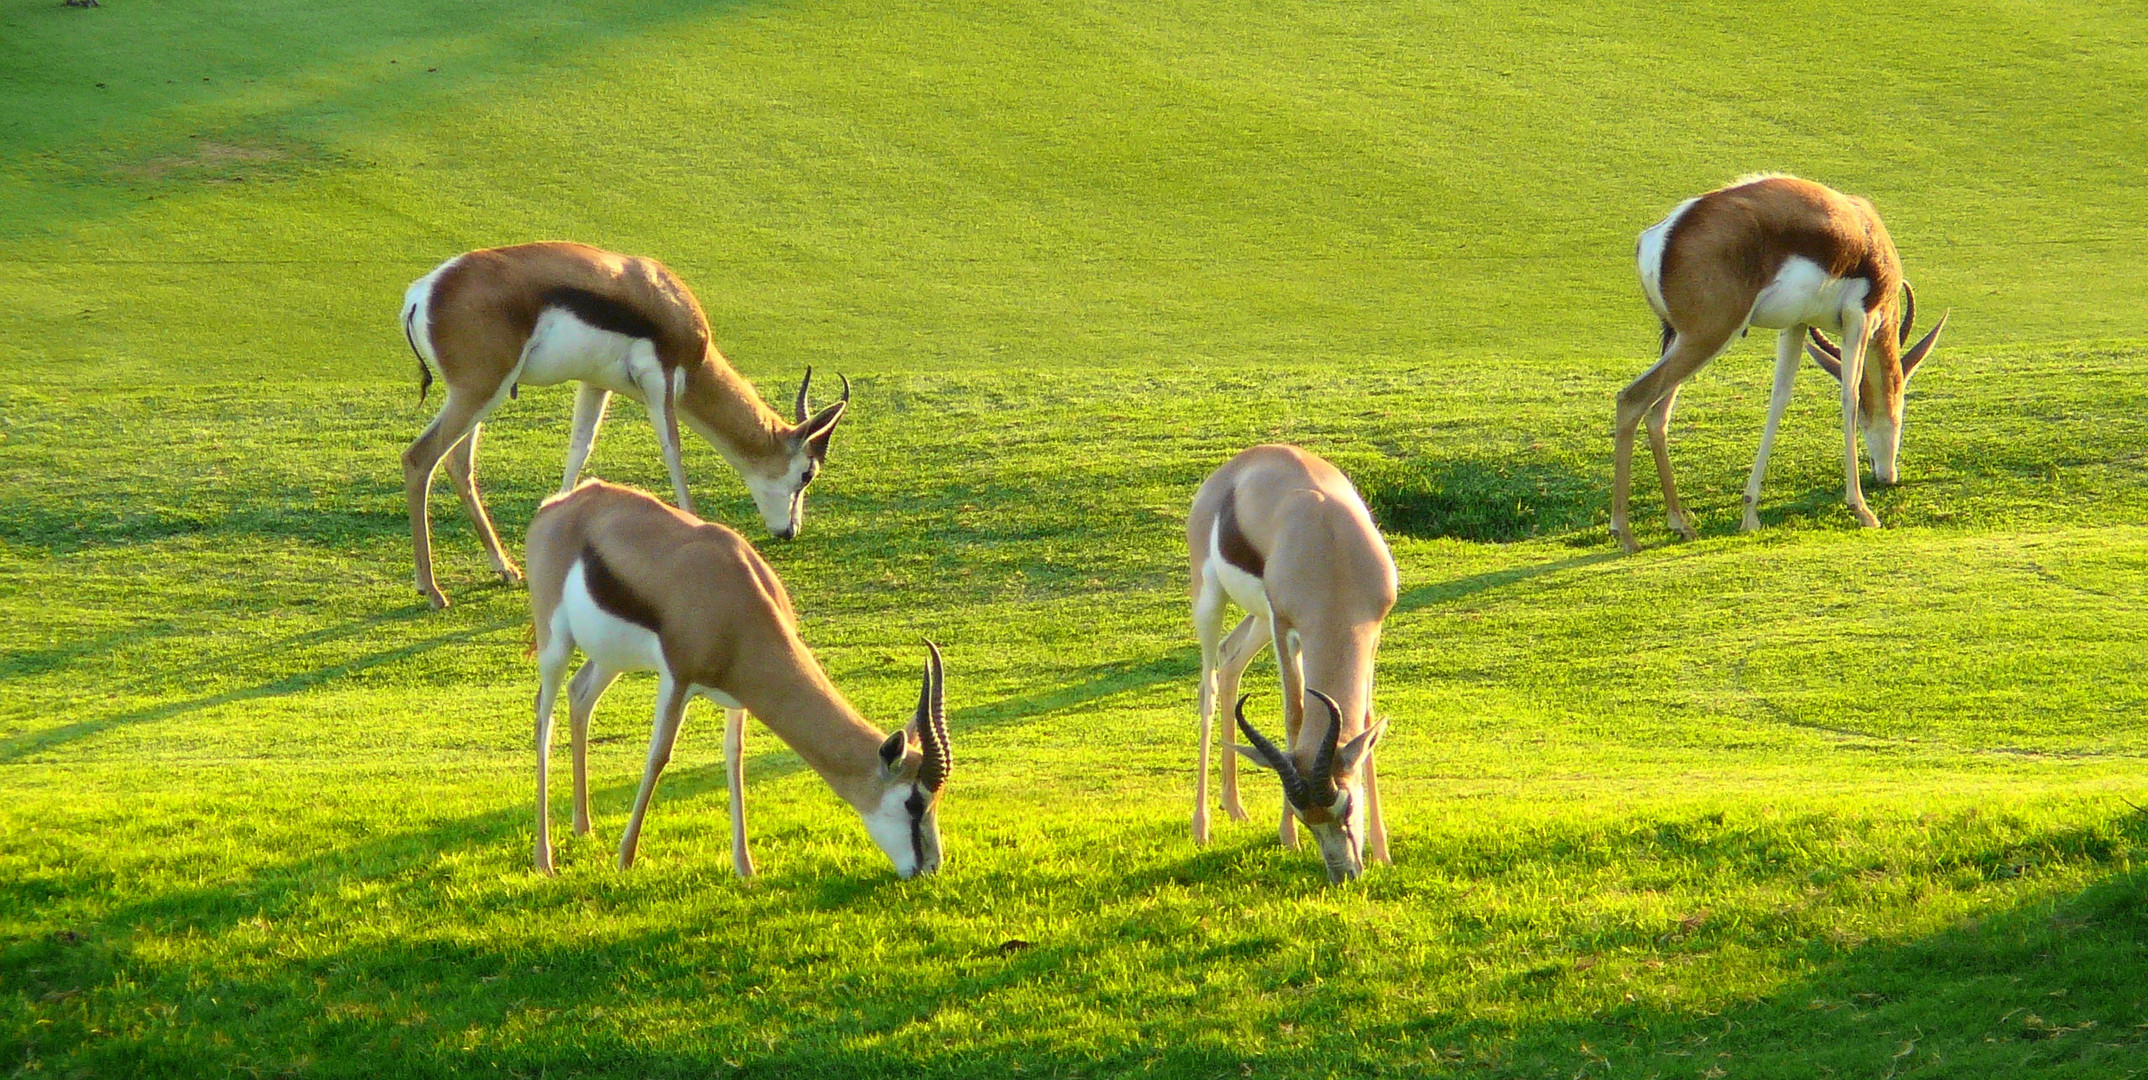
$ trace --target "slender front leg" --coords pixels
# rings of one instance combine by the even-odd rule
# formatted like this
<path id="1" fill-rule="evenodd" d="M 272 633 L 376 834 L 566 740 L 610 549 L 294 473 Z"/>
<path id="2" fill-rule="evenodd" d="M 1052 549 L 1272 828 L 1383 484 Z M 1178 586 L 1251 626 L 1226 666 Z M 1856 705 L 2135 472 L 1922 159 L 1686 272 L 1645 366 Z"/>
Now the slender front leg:
<path id="1" fill-rule="evenodd" d="M 611 399 L 611 390 L 581 382 L 578 388 L 575 402 L 569 448 L 563 473 L 561 492 L 569 491 L 575 486 L 591 452 Z"/>
<path id="2" fill-rule="evenodd" d="M 1277 661 L 1284 700 L 1286 747 L 1294 755 L 1300 739 L 1304 712 L 1304 684 L 1300 652 L 1294 633 L 1284 624 L 1274 623 L 1272 627 L 1274 649 Z M 1295 811 L 1285 795 L 1279 829 L 1279 841 L 1285 849 L 1296 850 L 1298 846 Z"/>
<path id="3" fill-rule="evenodd" d="M 687 484 L 681 456 L 677 403 L 678 392 L 684 381 L 684 370 L 679 371 L 668 377 L 655 366 L 652 349 L 651 360 L 646 370 L 652 373 L 639 381 L 674 489 L 678 508 L 690 514 L 695 512 Z M 635 348 L 645 348 L 641 343 Z"/>
<path id="4" fill-rule="evenodd" d="M 535 704 L 536 806 L 535 870 L 548 876 L 555 873 L 552 847 L 549 836 L 548 783 L 549 761 L 556 697 L 565 673 L 567 655 L 572 645 L 557 643 L 551 654 L 540 659 L 540 685 Z"/>
<path id="5" fill-rule="evenodd" d="M 1206 845 L 1210 834 L 1208 787 L 1213 722 L 1217 708 L 1216 682 L 1225 594 L 1216 582 L 1204 576 L 1197 586 L 1193 614 L 1201 657 L 1198 692 L 1197 778 L 1192 825 L 1193 840 L 1198 845 Z M 1231 755 L 1226 753 L 1226 769 Z"/>
<path id="6" fill-rule="evenodd" d="M 597 702 L 617 677 L 618 673 L 604 668 L 593 661 L 586 661 L 569 684 L 570 727 L 572 746 L 572 767 L 574 790 L 573 829 L 576 835 L 589 836 L 591 828 L 588 800 L 587 765 L 587 738 L 589 721 Z"/>
<path id="7" fill-rule="evenodd" d="M 480 423 L 472 425 L 469 434 L 451 448 L 446 456 L 446 466 L 454 486 L 495 571 L 505 584 L 516 584 L 522 580 L 522 574 L 505 552 L 491 520 L 482 502 L 475 476 L 476 452 L 483 428 Z"/>
<path id="8" fill-rule="evenodd" d="M 1776 361 L 1768 413 L 1758 451 L 1744 494 L 1744 507 L 1741 531 L 1750 532 L 1760 529 L 1757 506 L 1779 424 L 1789 402 L 1796 373 L 1803 355 L 1803 343 L 1807 328 L 1801 324 L 1784 329 L 1779 333 Z"/>
<path id="9" fill-rule="evenodd" d="M 1667 447 L 1667 431 L 1679 388 L 1675 384 L 1648 412 L 1646 421 L 1661 486 L 1664 494 L 1667 523 L 1672 531 L 1684 539 L 1692 541 L 1697 535 L 1677 494 Z"/>
<path id="10" fill-rule="evenodd" d="M 619 851 L 619 866 L 622 870 L 632 867 L 645 814 L 654 794 L 660 773 L 669 762 L 688 697 L 689 685 L 662 671 L 645 770 Z"/>
<path id="11" fill-rule="evenodd" d="M 1363 767 L 1368 817 L 1366 847 L 1369 858 L 1378 863 L 1392 865 L 1388 850 L 1387 835 L 1378 790 L 1375 763 L 1376 747 L 1367 751 Z"/>
<path id="12" fill-rule="evenodd" d="M 1217 697 L 1219 701 L 1236 701 L 1243 673 L 1254 657 L 1271 642 L 1272 634 L 1266 621 L 1257 616 L 1247 616 L 1223 643 L 1217 679 Z M 1249 816 L 1241 804 L 1238 787 L 1238 753 L 1227 752 L 1222 755 L 1222 805 L 1232 820 L 1245 821 Z M 1235 744 L 1236 737 L 1233 733 L 1228 744 Z M 1235 730 L 1226 724 L 1226 733 Z"/>
<path id="13" fill-rule="evenodd" d="M 1868 342 L 1868 320 L 1861 305 L 1852 305 L 1852 310 L 1843 317 L 1842 400 L 1845 447 L 1844 455 L 1846 479 L 1845 502 L 1862 527 L 1875 528 L 1881 524 L 1867 506 L 1862 492 L 1858 448 L 1859 397 L 1862 388 L 1864 363 Z"/>
<path id="14" fill-rule="evenodd" d="M 754 876 L 754 869 L 747 843 L 744 777 L 744 739 L 746 712 L 741 708 L 726 708 L 725 750 L 730 798 L 732 829 L 732 852 L 735 872 L 742 878 L 749 879 Z"/>

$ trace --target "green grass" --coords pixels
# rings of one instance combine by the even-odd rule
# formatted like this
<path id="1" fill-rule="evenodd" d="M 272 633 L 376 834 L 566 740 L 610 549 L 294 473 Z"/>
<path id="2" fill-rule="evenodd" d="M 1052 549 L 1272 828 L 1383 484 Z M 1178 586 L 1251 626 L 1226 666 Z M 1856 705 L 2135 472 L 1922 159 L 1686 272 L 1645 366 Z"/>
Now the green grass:
<path id="1" fill-rule="evenodd" d="M 1413 4 L 194 3 L 0 4 L 0 495 L 0 1074 L 31 1076 L 886 1076 L 2121 1077 L 2148 1068 L 2148 616 L 2148 262 L 2148 16 L 2111 5 L 1862 6 Z M 489 577 L 450 495 L 436 493 L 441 579 L 457 606 L 434 614 L 412 592 L 396 455 L 427 419 L 393 314 L 405 283 L 457 250 L 563 236 L 663 256 L 695 285 L 730 356 L 774 398 L 809 364 L 850 375 L 857 395 L 799 542 L 765 544 L 835 681 L 883 725 L 902 717 L 926 635 L 946 645 L 959 769 L 943 813 L 947 871 L 902 884 L 827 789 L 763 731 L 749 735 L 755 883 L 731 879 L 715 716 L 696 706 L 630 874 L 606 865 L 637 776 L 653 686 L 629 678 L 604 703 L 593 760 L 599 839 L 567 841 L 559 879 L 532 876 L 526 600 Z M 1263 439 L 1307 444 L 1355 475 L 1392 536 L 1403 588 L 1381 652 L 1382 776 L 1397 860 L 1344 889 L 1273 841 L 1273 786 L 1207 850 L 1189 842 L 1194 668 L 1179 526 L 1194 485 L 1233 450 Z M 1748 342 L 1682 397 L 1672 451 L 1703 538 L 1669 544 L 1647 470 L 1638 480 L 1643 554 L 1618 557 L 1605 537 L 1611 396 L 1646 364 L 1656 335 L 1630 271 L 1631 237 L 1683 196 L 1756 168 L 1798 171 L 1876 199 L 1929 310 L 1954 309 L 1948 340 L 1912 387 L 1902 486 L 1871 493 L 1886 531 L 1855 531 L 1841 506 L 1831 384 L 1808 369 L 1776 455 L 1758 537 L 1734 533 L 1764 406 L 1767 346 Z M 534 388 L 489 424 L 482 468 L 502 531 L 517 539 L 557 473 L 570 395 Z M 590 471 L 663 490 L 652 438 L 623 405 Z M 717 520 L 754 521 L 741 484 L 695 444 L 696 493 Z"/>

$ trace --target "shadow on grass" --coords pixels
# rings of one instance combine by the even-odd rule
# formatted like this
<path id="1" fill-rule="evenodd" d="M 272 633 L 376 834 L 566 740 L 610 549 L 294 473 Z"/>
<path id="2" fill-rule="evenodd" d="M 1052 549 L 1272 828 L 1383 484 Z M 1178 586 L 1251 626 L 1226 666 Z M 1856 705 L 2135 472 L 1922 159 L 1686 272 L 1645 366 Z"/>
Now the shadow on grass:
<path id="1" fill-rule="evenodd" d="M 251 687 L 100 716 L 20 735 L 0 742 L 0 763 L 14 762 L 117 728 L 159 721 L 236 702 L 292 695 L 321 687 L 356 673 L 409 659 L 446 646 L 463 644 L 523 623 L 521 619 L 504 619 L 435 636 L 319 669 L 297 673 Z M 209 659 L 211 663 L 231 664 L 253 656 L 355 636 L 385 624 L 411 620 L 430 610 L 421 602 L 390 613 L 298 635 L 275 643 Z M 152 673 L 111 689 L 116 693 L 146 692 L 160 679 Z M 149 630 L 124 632 L 107 638 L 137 639 L 151 634 Z M 79 653 L 49 660 L 47 668 L 74 660 Z"/>
<path id="2" fill-rule="evenodd" d="M 58 232 L 133 212 L 142 205 L 141 189 L 163 198 L 178 190 L 213 192 L 236 172 L 262 179 L 337 168 L 341 159 L 315 144 L 324 116 L 364 132 L 423 125 L 427 116 L 472 96 L 494 99 L 530 72 L 548 70 L 618 42 L 655 34 L 699 17 L 748 10 L 745 0 L 662 0 L 637 4 L 546 0 L 531 4 L 480 4 L 447 9 L 416 3 L 330 4 L 295 19 L 280 9 L 215 4 L 213 13 L 136 8 L 81 20 L 55 3 L 42 16 L 76 20 L 64 36 L 38 25 L 39 41 L 68 41 L 73 47 L 50 54 L 27 53 L 21 83 L 38 88 L 33 117 L 5 140 L 14 158 L 67 164 L 40 176 L 40 196 L 5 223 L 13 233 Z M 87 75 L 86 59 L 115 53 L 124 57 L 117 99 Z M 235 144 L 246 161 L 202 160 L 200 146 L 184 138 L 204 135 Z M 181 94 L 141 89 L 176 78 L 191 86 Z M 437 64 L 410 62 L 420 57 L 450 58 Z"/>
<path id="3" fill-rule="evenodd" d="M 145 1078 L 231 1070 L 260 1075 L 824 1076 L 1326 1075 L 1701 1076 L 2130 1075 L 2148 1038 L 2138 974 L 2148 962 L 2148 872 L 2132 868 L 2127 851 L 2148 841 L 2139 815 L 1968 854 L 1968 861 L 2028 873 L 2018 860 L 2070 856 L 2110 868 L 2097 883 L 2070 896 L 2039 898 L 1915 941 L 1775 943 L 1753 926 L 1707 924 L 1644 944 L 1639 954 L 1685 964 L 1727 947 L 1777 948 L 1807 973 L 1750 1002 L 1709 1014 L 1649 1003 L 1659 979 L 1640 963 L 1579 964 L 1580 956 L 1480 980 L 1522 1007 L 1479 1012 L 1467 1000 L 1412 1016 L 1385 1009 L 1347 949 L 1354 929 L 1333 919 L 1291 924 L 1291 941 L 1257 928 L 1226 941 L 1142 900 L 1159 887 L 1246 884 L 1284 894 L 1319 891 L 1307 865 L 1263 872 L 1255 841 L 1083 882 L 1085 904 L 1119 915 L 1106 932 L 987 947 L 929 944 L 899 977 L 859 980 L 843 963 L 857 943 L 811 936 L 795 941 L 780 973 L 748 942 L 834 908 L 932 902 L 940 883 L 897 884 L 883 872 L 778 877 L 732 893 L 734 920 L 685 916 L 653 929 L 630 918 L 598 933 L 507 933 L 499 944 L 454 926 L 573 918 L 591 905 L 623 910 L 654 901 L 631 874 L 500 889 L 432 869 L 443 852 L 524 840 L 522 815 L 502 810 L 276 865 L 241 883 L 175 891 L 82 920 L 0 938 L 1 1023 L 12 1028 L 22 1060 Z M 1123 983 L 1143 971 L 1162 981 L 1203 972 L 1283 990 L 1257 1025 L 1296 1024 L 1297 1039 L 1258 1038 L 1190 1007 L 1143 1012 L 1134 1038 L 1019 1026 L 1022 1009 L 1153 1008 Z M 366 941 L 320 937 L 321 908 L 355 888 L 411 915 L 433 911 L 449 929 L 353 927 Z M 1724 866 L 1746 863 L 1741 834 L 1699 822 L 1667 823 L 1672 847 Z M 1608 981 L 1611 1006 L 1583 1016 L 1511 1021 L 1575 980 Z M 199 966 L 178 944 L 229 933 L 225 949 L 264 961 Z M 0 883 L 6 910 L 34 913 L 56 898 L 45 885 Z M 969 1037 L 931 1026 L 998 1003 L 1014 1010 Z M 1503 853 L 1522 862 L 1559 859 L 1560 841 L 1542 836 Z M 1651 856 L 1666 836 L 1639 828 L 1622 833 L 1630 858 Z M 666 1019 L 693 1009 L 712 1021 L 689 1035 Z M 1276 961 L 1309 934 L 1318 948 Z"/>
<path id="4" fill-rule="evenodd" d="M 1509 542 L 1590 529 L 1606 511 L 1609 490 L 1600 477 L 1546 462 L 1456 459 L 1443 461 L 1404 460 L 1361 470 L 1352 477 L 1382 528 L 1393 534 L 1421 538 L 1451 538 L 1477 542 Z"/>

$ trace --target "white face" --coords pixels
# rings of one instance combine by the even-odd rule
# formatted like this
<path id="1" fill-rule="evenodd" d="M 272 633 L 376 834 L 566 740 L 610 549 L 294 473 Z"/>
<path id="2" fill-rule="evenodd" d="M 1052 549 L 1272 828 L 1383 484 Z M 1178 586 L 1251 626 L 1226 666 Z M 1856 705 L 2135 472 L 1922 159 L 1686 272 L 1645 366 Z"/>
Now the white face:
<path id="1" fill-rule="evenodd" d="M 1898 481 L 1898 457 L 1901 423 L 1899 418 L 1882 412 L 1861 424 L 1867 451 L 1871 458 L 1875 477 L 1881 484 L 1892 485 Z"/>
<path id="2" fill-rule="evenodd" d="M 869 833 L 875 842 L 891 860 L 899 877 L 905 879 L 935 872 L 941 863 L 941 850 L 936 818 L 936 805 L 930 793 L 914 782 L 895 782 L 886 787 L 878 806 L 862 814 Z"/>
<path id="3" fill-rule="evenodd" d="M 1341 793 L 1328 812 L 1319 823 L 1307 820 L 1305 824 L 1315 839 L 1332 884 L 1355 880 L 1363 873 L 1363 801 L 1359 783 L 1352 780 L 1340 785 Z"/>
<path id="4" fill-rule="evenodd" d="M 784 470 L 771 477 L 747 476 L 748 487 L 770 533 L 780 539 L 789 539 L 796 536 L 802 524 L 805 490 L 818 473 L 821 463 L 813 459 L 808 449 L 802 446 L 792 454 Z"/>

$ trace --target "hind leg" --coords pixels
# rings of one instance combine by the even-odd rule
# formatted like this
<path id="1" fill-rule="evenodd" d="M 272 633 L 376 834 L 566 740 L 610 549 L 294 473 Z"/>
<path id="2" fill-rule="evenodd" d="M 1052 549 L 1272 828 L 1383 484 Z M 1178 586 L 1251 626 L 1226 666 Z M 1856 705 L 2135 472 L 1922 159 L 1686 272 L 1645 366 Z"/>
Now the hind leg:
<path id="1" fill-rule="evenodd" d="M 452 482 L 495 571 L 505 584 L 516 584 L 522 580 L 522 575 L 504 549 L 482 501 L 475 477 L 476 452 L 482 431 L 482 423 L 472 424 L 469 434 L 448 450 L 445 461 Z"/>
<path id="2" fill-rule="evenodd" d="M 448 601 L 437 585 L 432 568 L 428 496 L 431 480 L 442 458 L 478 424 L 491 402 L 457 390 L 451 385 L 445 404 L 433 423 L 403 453 L 407 505 L 412 529 L 416 588 L 437 609 L 447 607 Z"/>
<path id="3" fill-rule="evenodd" d="M 555 872 L 549 825 L 548 786 L 550 753 L 556 700 L 565 672 L 572 643 L 557 640 L 540 658 L 540 685 L 535 704 L 536 792 L 536 830 L 534 864 L 538 872 L 549 875 Z"/>
<path id="4" fill-rule="evenodd" d="M 1614 487 L 1611 514 L 1611 533 L 1628 553 L 1639 550 L 1629 524 L 1629 503 L 1634 436 L 1643 419 L 1649 416 L 1666 397 L 1674 394 L 1680 384 L 1718 355 L 1743 325 L 1743 308 L 1737 317 L 1675 331 L 1660 360 L 1619 393 L 1615 416 L 1614 460 Z M 1662 477 L 1668 497 L 1675 501 L 1675 485 L 1665 467 Z M 1662 461 L 1667 463 L 1667 442 L 1662 451 Z M 1669 414 L 1667 409 L 1662 413 L 1666 426 Z"/>
<path id="5" fill-rule="evenodd" d="M 1243 673 L 1252 660 L 1269 644 L 1272 635 L 1266 618 L 1248 615 L 1223 642 L 1217 675 L 1217 700 L 1235 702 Z M 1223 807 L 1231 820 L 1246 821 L 1249 816 L 1241 804 L 1238 788 L 1238 753 L 1222 753 L 1222 780 L 1221 799 Z M 1227 723 L 1225 732 L 1231 732 L 1230 741 L 1235 744 L 1236 734 Z"/>
<path id="6" fill-rule="evenodd" d="M 585 661 L 570 682 L 568 687 L 572 749 L 572 764 L 574 793 L 573 828 L 576 835 L 585 836 L 591 833 L 591 825 L 588 801 L 587 756 L 589 720 L 598 701 L 620 673 L 602 667 L 593 661 Z"/>
<path id="7" fill-rule="evenodd" d="M 1677 494 L 1667 447 L 1667 432 L 1679 387 L 1674 385 L 1647 414 L 1646 421 L 1652 449 L 1665 501 L 1667 525 L 1674 533 L 1687 540 L 1694 539 L 1697 534 Z"/>
<path id="8" fill-rule="evenodd" d="M 1212 577 L 1203 577 L 1198 583 L 1193 604 L 1193 619 L 1200 646 L 1201 659 L 1198 693 L 1197 777 L 1192 826 L 1193 839 L 1197 845 L 1205 845 L 1209 838 L 1208 784 L 1213 725 L 1217 707 L 1216 682 L 1222 625 L 1226 604 L 1225 592 Z"/>

